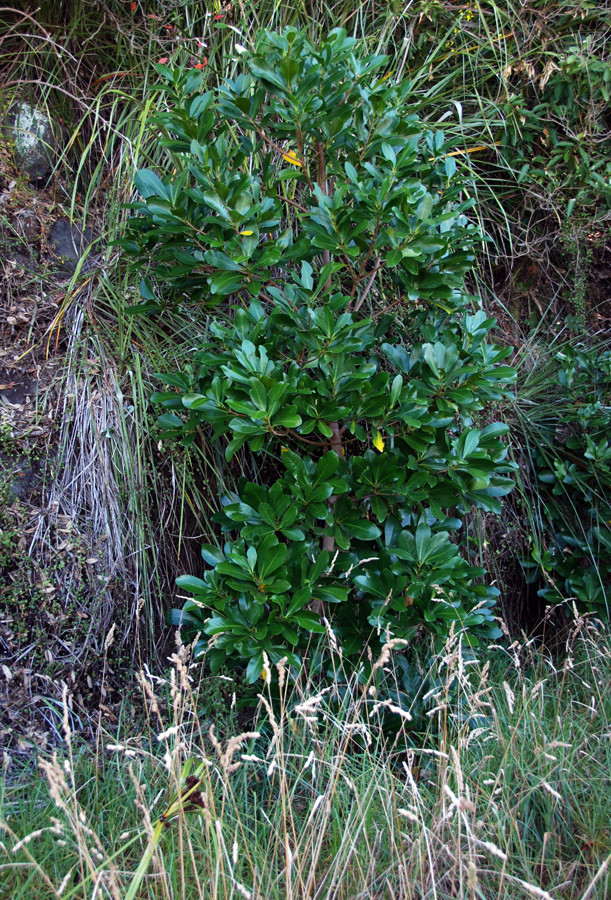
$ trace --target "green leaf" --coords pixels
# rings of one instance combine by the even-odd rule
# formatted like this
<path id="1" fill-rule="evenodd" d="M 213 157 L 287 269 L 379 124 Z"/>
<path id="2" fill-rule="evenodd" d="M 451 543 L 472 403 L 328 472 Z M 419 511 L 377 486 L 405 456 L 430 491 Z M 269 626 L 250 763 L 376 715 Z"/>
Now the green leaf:
<path id="1" fill-rule="evenodd" d="M 226 220 L 228 217 L 227 209 L 221 198 L 216 193 L 208 191 L 203 193 L 202 198 L 206 205 L 214 210 L 218 213 Z"/>
<path id="2" fill-rule="evenodd" d="M 494 438 L 506 435 L 511 431 L 508 425 L 504 423 L 492 423 L 482 428 L 480 436 L 480 443 L 484 443 L 486 438 Z"/>
<path id="3" fill-rule="evenodd" d="M 154 196 L 162 197 L 169 200 L 169 193 L 168 189 L 157 175 L 152 171 L 147 169 L 143 169 L 136 172 L 134 179 L 134 185 L 143 198 L 148 198 Z"/>
<path id="4" fill-rule="evenodd" d="M 191 575 L 183 575 L 176 578 L 176 584 L 181 589 L 187 590 L 193 593 L 200 593 L 209 589 L 207 584 L 203 580 Z"/>
<path id="5" fill-rule="evenodd" d="M 281 527 L 281 532 L 288 540 L 293 541 L 301 541 L 305 540 L 305 534 L 303 530 L 299 528 L 295 527 L 291 527 L 287 528 Z"/>
<path id="6" fill-rule="evenodd" d="M 433 207 L 433 197 L 428 191 L 416 210 L 416 216 L 421 220 L 426 220 L 430 217 Z"/>
<path id="7" fill-rule="evenodd" d="M 245 676 L 246 683 L 253 684 L 261 678 L 263 674 L 263 658 L 262 651 L 253 656 L 248 663 Z"/>
<path id="8" fill-rule="evenodd" d="M 392 381 L 390 398 L 390 406 L 392 407 L 396 404 L 399 397 L 401 393 L 403 386 L 403 380 L 402 376 L 398 373 Z"/>
<path id="9" fill-rule="evenodd" d="M 320 623 L 318 616 L 312 612 L 304 611 L 291 614 L 291 620 L 297 623 L 301 627 L 312 633 L 325 634 L 326 630 L 324 624 Z"/>
<path id="10" fill-rule="evenodd" d="M 429 526 L 425 524 L 420 524 L 417 528 L 415 538 L 416 555 L 419 562 L 423 562 L 426 557 L 431 539 L 431 530 Z"/>
<path id="11" fill-rule="evenodd" d="M 204 255 L 204 260 L 211 265 L 224 271 L 243 272 L 243 268 L 241 264 L 224 253 L 216 250 L 209 250 Z"/>
<path id="12" fill-rule="evenodd" d="M 470 429 L 470 430 L 463 432 L 457 444 L 456 452 L 463 459 L 465 459 L 472 455 L 479 445 L 480 433 L 479 429 Z"/>
<path id="13" fill-rule="evenodd" d="M 262 543 L 259 549 L 259 569 L 260 577 L 264 579 L 268 579 L 270 575 L 284 565 L 287 555 L 287 545 L 283 543 L 279 543 L 275 537 L 271 536 L 275 542 L 273 545 Z"/>
<path id="14" fill-rule="evenodd" d="M 205 562 L 214 567 L 218 563 L 224 561 L 225 558 L 223 553 L 219 548 L 209 544 L 204 544 L 201 549 L 201 555 Z"/>
<path id="15" fill-rule="evenodd" d="M 346 174 L 351 182 L 356 185 L 359 183 L 359 179 L 357 171 L 353 165 L 349 162 L 345 162 L 344 167 Z"/>
<path id="16" fill-rule="evenodd" d="M 339 466 L 339 458 L 335 452 L 331 451 L 324 454 L 319 460 L 317 464 L 315 473 L 314 484 L 320 484 L 327 481 L 331 477 L 336 474 Z"/>
<path id="17" fill-rule="evenodd" d="M 312 597 L 313 599 L 331 603 L 341 603 L 346 601 L 349 594 L 349 587 L 344 587 L 328 585 L 317 585 L 312 592 Z"/>
<path id="18" fill-rule="evenodd" d="M 287 83 L 284 77 L 276 71 L 270 63 L 264 57 L 254 57 L 248 60 L 248 66 L 255 77 L 269 83 L 275 87 L 283 89 L 287 88 Z"/>
<path id="19" fill-rule="evenodd" d="M 405 349 L 400 345 L 396 346 L 387 343 L 383 343 L 382 348 L 389 362 L 397 369 L 405 374 L 409 374 L 411 368 L 409 355 Z"/>
<path id="20" fill-rule="evenodd" d="M 173 413 L 165 413 L 158 417 L 157 421 L 160 427 L 165 428 L 183 428 L 184 424 L 183 420 Z"/>
<path id="21" fill-rule="evenodd" d="M 280 412 L 273 417 L 273 425 L 288 428 L 295 428 L 301 425 L 302 420 L 300 415 L 296 411 L 294 406 L 291 406 Z"/>
<path id="22" fill-rule="evenodd" d="M 282 636 L 293 646 L 297 646 L 299 642 L 299 637 L 298 633 L 295 629 L 285 623 L 282 627 Z"/>
<path id="23" fill-rule="evenodd" d="M 395 167 L 396 163 L 396 155 L 392 147 L 389 143 L 385 142 L 382 144 L 381 151 L 383 156 L 386 160 L 391 162 Z"/>
<path id="24" fill-rule="evenodd" d="M 364 520 L 354 521 L 350 520 L 343 523 L 343 527 L 350 535 L 358 540 L 365 541 L 375 540 L 381 535 L 381 531 L 374 523 Z"/>
<path id="25" fill-rule="evenodd" d="M 247 435 L 239 435 L 229 442 L 225 450 L 225 458 L 228 463 L 238 450 L 243 446 L 247 439 Z"/>
<path id="26" fill-rule="evenodd" d="M 210 287 L 210 291 L 213 295 L 218 294 L 225 296 L 239 291 L 244 286 L 244 279 L 243 275 L 235 274 L 228 272 L 224 272 L 211 276 L 208 280 Z"/>
<path id="27" fill-rule="evenodd" d="M 355 584 L 366 593 L 371 594 L 383 600 L 385 600 L 389 592 L 388 587 L 384 580 L 378 575 L 374 573 L 367 573 L 363 575 L 358 575 L 353 578 Z"/>
<path id="28" fill-rule="evenodd" d="M 267 409 L 268 397 L 266 389 L 260 381 L 253 379 L 250 380 L 251 388 L 249 394 L 254 404 L 260 411 L 264 411 Z"/>

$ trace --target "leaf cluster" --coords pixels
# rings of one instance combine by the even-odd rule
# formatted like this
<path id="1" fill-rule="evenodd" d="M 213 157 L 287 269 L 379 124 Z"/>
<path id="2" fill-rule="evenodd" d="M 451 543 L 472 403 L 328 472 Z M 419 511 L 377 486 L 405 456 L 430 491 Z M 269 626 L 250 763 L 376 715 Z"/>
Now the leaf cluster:
<path id="1" fill-rule="evenodd" d="M 151 121 L 168 153 L 172 172 L 161 177 L 151 169 L 138 171 L 134 183 L 142 199 L 130 205 L 138 214 L 130 219 L 124 238 L 118 242 L 139 270 L 153 266 L 141 282 L 141 302 L 134 311 L 155 312 L 169 305 L 197 303 L 209 308 L 236 294 L 257 297 L 282 283 L 284 274 L 303 261 L 313 263 L 322 255 L 339 272 L 344 291 L 359 305 L 372 289 L 370 282 L 383 280 L 389 293 L 401 292 L 407 301 L 431 301 L 449 310 L 473 261 L 473 246 L 481 237 L 465 215 L 472 202 L 463 196 L 455 161 L 442 132 L 424 128 L 410 109 L 410 82 L 390 83 L 384 56 L 360 55 L 355 41 L 338 28 L 316 49 L 297 30 L 287 29 L 284 35 L 263 34 L 258 52 L 244 61 L 247 70 L 215 91 L 202 93 L 202 72 L 156 66 L 165 82 L 165 110 L 160 109 Z"/>

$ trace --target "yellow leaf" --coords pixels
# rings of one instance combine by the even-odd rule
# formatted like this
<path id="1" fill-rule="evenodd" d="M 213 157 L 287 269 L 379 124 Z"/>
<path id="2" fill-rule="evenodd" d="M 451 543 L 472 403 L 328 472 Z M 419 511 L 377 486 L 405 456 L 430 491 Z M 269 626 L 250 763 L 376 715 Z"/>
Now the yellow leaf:
<path id="1" fill-rule="evenodd" d="M 241 234 L 239 235 L 249 236 L 253 235 L 254 232 L 251 230 L 244 230 L 239 232 Z"/>
<path id="2" fill-rule="evenodd" d="M 289 151 L 288 153 L 282 153 L 284 160 L 294 165 L 302 167 L 302 163 L 297 157 L 293 151 Z"/>
<path id="3" fill-rule="evenodd" d="M 394 73 L 391 72 L 393 71 L 389 72 L 378 80 L 375 85 L 375 89 L 376 88 L 381 85 L 385 81 Z"/>
<path id="4" fill-rule="evenodd" d="M 380 432 L 377 430 L 376 436 L 373 441 L 373 446 L 381 452 L 383 452 L 384 448 L 384 442 Z"/>

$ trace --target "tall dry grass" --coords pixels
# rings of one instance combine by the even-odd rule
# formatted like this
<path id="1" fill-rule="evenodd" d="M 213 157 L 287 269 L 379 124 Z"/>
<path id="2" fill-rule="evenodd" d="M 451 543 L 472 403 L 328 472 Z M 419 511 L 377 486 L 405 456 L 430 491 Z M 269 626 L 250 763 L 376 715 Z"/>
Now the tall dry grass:
<path id="1" fill-rule="evenodd" d="M 235 686 L 228 677 L 199 682 L 187 648 L 178 644 L 165 680 L 141 671 L 140 684 L 150 727 L 141 733 L 100 734 L 97 756 L 75 741 L 67 702 L 63 719 L 64 749 L 39 764 L 37 773 L 15 774 L 7 762 L 3 790 L 1 877 L 5 897 L 154 898 L 440 898 L 572 898 L 604 900 L 608 896 L 611 841 L 609 830 L 611 742 L 611 701 L 606 690 L 611 672 L 611 641 L 592 623 L 582 619 L 574 625 L 558 660 L 528 642 L 494 650 L 484 666 L 466 660 L 458 642 L 450 640 L 443 654 L 423 670 L 423 688 L 411 709 L 398 710 L 390 697 L 369 684 L 339 680 L 323 688 L 279 665 L 277 689 L 264 682 L 251 721 L 235 711 Z M 390 644 L 385 649 L 376 671 L 392 684 L 395 656 L 405 650 Z"/>

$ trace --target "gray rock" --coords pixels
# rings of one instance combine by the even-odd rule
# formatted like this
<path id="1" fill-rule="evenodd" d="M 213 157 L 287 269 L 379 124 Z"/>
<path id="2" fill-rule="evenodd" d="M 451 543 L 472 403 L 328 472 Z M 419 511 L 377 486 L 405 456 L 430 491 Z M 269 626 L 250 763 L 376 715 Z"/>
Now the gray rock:
<path id="1" fill-rule="evenodd" d="M 3 132 L 13 145 L 17 167 L 33 181 L 47 180 L 51 173 L 58 147 L 49 118 L 38 109 L 23 101 L 12 106 L 5 117 Z"/>
<path id="2" fill-rule="evenodd" d="M 31 502 L 33 498 L 40 490 L 42 480 L 39 473 L 40 465 L 37 461 L 32 461 L 25 457 L 16 458 L 0 452 L 0 471 L 4 485 L 8 485 L 8 499 Z"/>
<path id="3" fill-rule="evenodd" d="M 34 212 L 26 209 L 22 209 L 16 213 L 13 222 L 14 226 L 18 233 L 27 241 L 31 243 L 36 241 L 40 238 L 41 232 L 41 224 Z"/>
<path id="4" fill-rule="evenodd" d="M 5 400 L 12 404 L 22 405 L 26 403 L 29 397 L 36 397 L 38 382 L 36 378 L 30 376 L 25 372 L 2 368 L 0 371 L 0 401 Z"/>
<path id="5" fill-rule="evenodd" d="M 76 224 L 70 223 L 68 219 L 63 218 L 56 221 L 50 229 L 48 240 L 50 251 L 50 259 L 62 271 L 69 273 L 73 272 L 88 246 L 95 240 L 95 236 L 89 228 L 82 228 Z"/>

